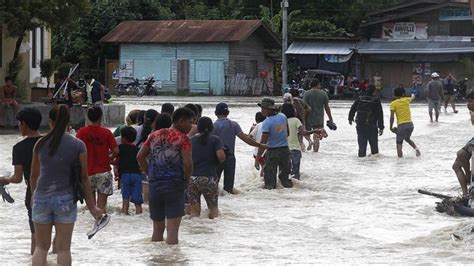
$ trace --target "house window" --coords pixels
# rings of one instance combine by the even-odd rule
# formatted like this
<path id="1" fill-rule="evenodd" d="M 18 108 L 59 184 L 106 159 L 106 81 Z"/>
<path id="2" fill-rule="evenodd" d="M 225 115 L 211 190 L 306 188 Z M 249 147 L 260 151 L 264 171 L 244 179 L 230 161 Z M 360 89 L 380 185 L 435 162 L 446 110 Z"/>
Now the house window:
<path id="1" fill-rule="evenodd" d="M 43 61 L 44 59 L 44 28 L 41 28 L 40 31 L 40 61 Z"/>
<path id="2" fill-rule="evenodd" d="M 251 60 L 250 62 L 250 66 L 249 73 L 251 78 L 256 78 L 258 74 L 258 61 L 256 60 Z"/>
<path id="3" fill-rule="evenodd" d="M 36 68 L 37 67 L 36 63 L 37 59 L 37 33 L 35 28 L 33 31 L 32 29 L 32 47 L 31 52 L 32 63 L 31 61 L 32 68 Z"/>
<path id="4" fill-rule="evenodd" d="M 235 74 L 246 74 L 245 60 L 235 60 Z"/>

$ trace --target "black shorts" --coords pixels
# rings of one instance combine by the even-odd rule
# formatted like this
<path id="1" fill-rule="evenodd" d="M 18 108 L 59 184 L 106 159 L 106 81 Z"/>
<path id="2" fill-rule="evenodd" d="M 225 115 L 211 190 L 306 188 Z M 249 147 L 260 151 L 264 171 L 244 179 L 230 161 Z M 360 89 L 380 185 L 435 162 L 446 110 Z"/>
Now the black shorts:
<path id="1" fill-rule="evenodd" d="M 150 218 L 154 221 L 163 221 L 166 219 L 172 219 L 184 216 L 185 200 L 185 191 L 163 192 L 159 192 L 153 189 L 150 189 L 149 194 L 149 198 Z"/>

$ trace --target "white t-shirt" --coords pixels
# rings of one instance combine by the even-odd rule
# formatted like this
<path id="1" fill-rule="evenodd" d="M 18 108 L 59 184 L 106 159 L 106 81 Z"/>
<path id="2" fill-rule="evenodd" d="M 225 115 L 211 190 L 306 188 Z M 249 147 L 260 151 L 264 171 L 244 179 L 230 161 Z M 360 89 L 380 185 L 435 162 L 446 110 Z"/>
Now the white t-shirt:
<path id="1" fill-rule="evenodd" d="M 138 141 L 139 143 L 141 139 L 141 135 L 143 130 L 143 125 L 139 125 L 141 126 L 133 126 L 137 133 L 136 140 L 134 141 L 134 145 L 137 145 Z M 142 144 L 147 140 L 144 140 L 140 143 Z"/>
<path id="2" fill-rule="evenodd" d="M 289 132 L 288 141 L 289 149 L 292 150 L 300 150 L 301 152 L 301 148 L 300 143 L 298 137 L 298 130 L 302 125 L 301 121 L 297 118 L 293 117 L 288 119 L 288 124 Z"/>
<path id="3" fill-rule="evenodd" d="M 261 142 L 262 132 L 262 123 L 264 122 L 259 122 L 250 133 L 250 135 L 255 141 L 260 143 Z M 254 156 L 256 156 L 258 152 L 258 148 L 255 148 L 254 152 Z"/>

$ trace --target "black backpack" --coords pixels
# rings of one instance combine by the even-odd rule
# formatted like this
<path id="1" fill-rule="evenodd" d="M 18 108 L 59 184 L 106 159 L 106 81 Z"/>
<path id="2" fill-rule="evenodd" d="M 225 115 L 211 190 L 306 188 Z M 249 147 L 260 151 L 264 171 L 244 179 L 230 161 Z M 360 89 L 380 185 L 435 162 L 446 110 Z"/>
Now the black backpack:
<path id="1" fill-rule="evenodd" d="M 369 124 L 372 118 L 372 114 L 375 98 L 373 97 L 367 96 L 363 96 L 359 98 L 359 102 L 356 111 L 356 120 L 355 120 L 358 125 Z"/>

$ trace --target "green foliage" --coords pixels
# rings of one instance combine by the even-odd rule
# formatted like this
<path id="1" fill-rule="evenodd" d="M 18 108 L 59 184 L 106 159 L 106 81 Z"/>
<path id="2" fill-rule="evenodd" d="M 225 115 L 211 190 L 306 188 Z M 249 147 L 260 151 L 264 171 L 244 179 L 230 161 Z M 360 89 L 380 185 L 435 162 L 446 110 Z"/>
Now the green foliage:
<path id="1" fill-rule="evenodd" d="M 8 8 L 0 10 L 0 23 L 6 27 L 9 36 L 17 39 L 14 54 L 9 69 L 9 75 L 16 79 L 18 72 L 14 69 L 18 64 L 18 56 L 21 43 L 27 31 L 33 30 L 39 27 L 54 28 L 52 27 L 62 28 L 73 27 L 74 16 L 78 10 L 87 10 L 89 1 L 87 0 L 26 0 L 22 1 L 14 0 L 6 0 L 0 5 Z"/>
<path id="2" fill-rule="evenodd" d="M 57 77 L 60 79 L 64 79 L 68 77 L 70 69 L 74 66 L 73 65 L 72 63 L 64 62 L 66 63 L 61 63 L 57 68 Z"/>
<path id="3" fill-rule="evenodd" d="M 8 75 L 13 79 L 15 84 L 18 84 L 17 77 L 23 65 L 23 61 L 21 57 L 16 57 L 18 58 L 14 58 L 9 64 L 9 68 Z"/>
<path id="4" fill-rule="evenodd" d="M 280 34 L 281 28 L 281 14 L 279 13 L 275 15 L 272 18 L 270 8 L 262 5 L 260 7 L 260 19 L 270 27 L 275 33 Z"/>
<path id="5" fill-rule="evenodd" d="M 468 57 L 464 57 L 462 60 L 462 64 L 464 65 L 464 69 L 465 73 L 463 75 L 468 77 L 469 79 L 473 79 L 474 75 L 474 60 Z"/>
<path id="6" fill-rule="evenodd" d="M 70 27 L 74 16 L 78 10 L 83 10 L 87 9 L 89 1 L 83 0 L 46 0 L 38 1 L 32 0 L 28 1 L 6 0 L 5 3 L 8 8 L 1 13 L 0 22 L 6 26 L 8 34 L 12 37 L 16 37 L 23 36 L 27 30 L 32 30 L 39 27 L 48 27 L 48 28 L 56 26 L 61 27 Z"/>
<path id="7" fill-rule="evenodd" d="M 99 61 L 104 58 L 118 58 L 118 49 L 110 45 L 103 46 L 99 43 L 100 39 L 122 21 L 129 20 L 197 19 L 262 19 L 273 31 L 279 35 L 281 31 L 281 15 L 280 0 L 135 0 L 91 0 L 90 8 L 82 9 L 72 15 L 74 27 L 53 26 L 52 53 L 63 61 L 78 62 L 85 68 L 96 68 Z M 367 13 L 390 4 L 397 4 L 398 0 L 311 0 L 290 0 L 289 21 L 289 37 L 339 36 L 343 36 L 347 33 L 356 33 L 360 24 L 366 17 Z M 46 0 L 47 4 L 55 0 Z M 72 0 L 60 0 L 66 2 Z"/>
<path id="8" fill-rule="evenodd" d="M 54 34 L 52 39 L 53 53 L 61 58 L 61 61 L 78 62 L 84 67 L 89 68 L 93 68 L 97 66 L 97 59 L 101 57 L 117 57 L 118 51 L 110 47 L 104 49 L 99 42 L 100 39 L 122 21 L 131 20 L 147 20 L 174 19 L 174 14 L 167 8 L 162 6 L 159 1 L 150 1 L 144 0 L 140 1 L 130 0 L 123 0 L 121 1 L 94 1 L 90 12 L 83 14 L 76 19 L 76 28 L 72 30 L 66 29 L 53 29 Z"/>
<path id="9" fill-rule="evenodd" d="M 270 8 L 269 8 L 265 6 L 260 6 L 260 19 L 268 25 L 269 25 L 272 30 L 273 31 L 278 35 L 282 34 L 281 33 L 282 21 L 282 17 L 281 12 L 276 14 L 272 17 Z M 298 19 L 298 15 L 301 14 L 301 10 L 294 10 L 290 12 L 289 11 L 288 18 L 289 24 L 290 24 Z"/>
<path id="10" fill-rule="evenodd" d="M 40 62 L 40 71 L 41 77 L 43 77 L 47 79 L 47 89 L 49 89 L 50 81 L 50 79 L 54 73 L 57 68 L 58 64 L 58 63 L 56 60 L 52 59 L 45 59 Z"/>
<path id="11" fill-rule="evenodd" d="M 290 31 L 292 37 L 342 37 L 348 35 L 344 28 L 339 28 L 334 24 L 328 21 L 324 20 L 314 20 L 304 19 L 299 21 L 291 23 L 289 27 Z"/>

